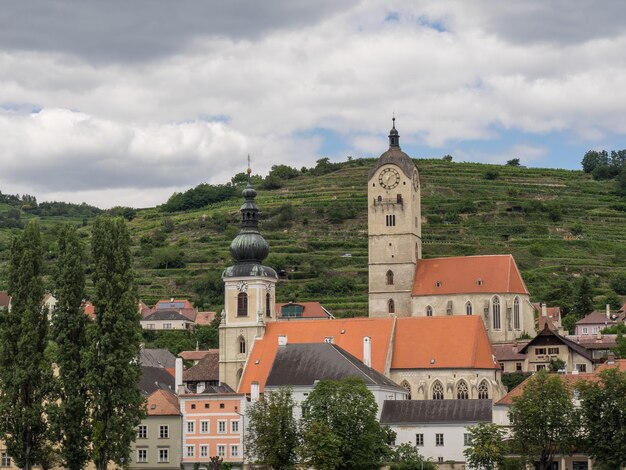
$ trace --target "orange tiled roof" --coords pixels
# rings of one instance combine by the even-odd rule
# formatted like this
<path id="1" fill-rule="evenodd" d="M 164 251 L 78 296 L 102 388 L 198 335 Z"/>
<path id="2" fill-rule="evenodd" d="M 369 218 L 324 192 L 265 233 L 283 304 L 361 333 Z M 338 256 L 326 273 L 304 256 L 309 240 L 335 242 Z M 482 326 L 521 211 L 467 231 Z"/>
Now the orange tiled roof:
<path id="1" fill-rule="evenodd" d="M 8 306 L 10 303 L 11 298 L 6 291 L 0 291 L 0 307 L 8 307 Z"/>
<path id="2" fill-rule="evenodd" d="M 282 309 L 284 306 L 291 305 L 295 304 L 304 307 L 303 316 L 298 318 L 322 318 L 327 319 L 332 317 L 326 309 L 318 302 L 291 302 L 287 303 L 277 303 L 276 308 L 278 312 L 278 318 L 282 318 Z"/>
<path id="3" fill-rule="evenodd" d="M 618 368 L 621 372 L 626 372 L 626 359 L 619 359 L 615 360 L 614 364 L 608 364 L 608 362 L 606 362 L 597 367 L 597 369 L 593 372 L 596 374 L 603 371 L 614 367 Z"/>
<path id="4" fill-rule="evenodd" d="M 212 312 L 206 311 L 208 312 L 198 312 L 196 316 L 195 321 L 196 325 L 210 325 L 213 320 L 215 319 L 216 313 L 217 312 Z"/>
<path id="5" fill-rule="evenodd" d="M 308 343 L 323 342 L 326 337 L 333 337 L 333 342 L 359 359 L 363 361 L 363 338 L 368 335 L 371 339 L 372 361 L 372 368 L 384 374 L 387 362 L 394 322 L 394 318 L 351 318 L 353 319 L 319 320 L 303 320 L 296 322 L 272 322 L 267 324 L 264 336 L 253 343 L 241 381 L 238 391 L 249 394 L 252 382 L 258 382 L 261 393 L 278 349 L 278 336 L 287 336 L 287 343 Z"/>
<path id="6" fill-rule="evenodd" d="M 510 293 L 529 294 L 512 255 L 482 255 L 476 256 L 424 259 L 418 261 L 415 275 L 412 296 L 469 293 Z"/>
<path id="7" fill-rule="evenodd" d="M 178 398 L 170 391 L 162 389 L 158 389 L 149 396 L 146 403 L 147 413 L 150 416 L 177 415 L 180 415 L 180 411 Z"/>
<path id="8" fill-rule="evenodd" d="M 89 319 L 93 320 L 96 318 L 95 309 L 94 305 L 89 301 L 85 301 L 82 306 L 84 314 L 88 316 Z"/>
<path id="9" fill-rule="evenodd" d="M 178 358 L 179 357 L 185 360 L 198 361 L 202 359 L 209 354 L 214 353 L 218 353 L 220 349 L 209 349 L 207 350 L 199 350 L 183 351 L 178 354 Z"/>
<path id="10" fill-rule="evenodd" d="M 413 317 L 397 319 L 393 350 L 392 369 L 418 369 L 463 368 L 494 369 L 499 368 L 494 360 L 492 348 L 484 326 L 483 320 L 478 316 L 460 316 Z"/>

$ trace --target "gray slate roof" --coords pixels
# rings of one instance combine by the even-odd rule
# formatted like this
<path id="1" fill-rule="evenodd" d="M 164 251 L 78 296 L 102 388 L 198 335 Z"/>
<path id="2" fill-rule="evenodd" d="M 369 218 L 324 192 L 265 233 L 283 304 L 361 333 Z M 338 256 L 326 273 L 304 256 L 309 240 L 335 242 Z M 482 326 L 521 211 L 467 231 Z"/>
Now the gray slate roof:
<path id="1" fill-rule="evenodd" d="M 190 320 L 179 312 L 178 310 L 170 309 L 157 309 L 156 311 L 141 320 L 142 321 L 172 320 L 181 321 L 185 321 L 189 322 Z"/>
<path id="2" fill-rule="evenodd" d="M 407 424 L 448 423 L 465 423 L 492 422 L 492 401 L 488 399 L 478 400 L 466 400 L 402 400 L 398 401 L 386 400 L 383 405 L 382 412 L 380 420 L 381 424 L 394 425 Z"/>
<path id="3" fill-rule="evenodd" d="M 337 345 L 329 343 L 302 343 L 300 344 L 289 344 L 279 347 L 266 382 L 266 387 L 277 386 L 312 386 L 318 380 L 339 380 L 350 377 L 357 377 L 363 379 L 366 385 L 379 385 L 403 389 L 394 382 L 370 367 L 365 366 L 361 361 Z"/>
<path id="4" fill-rule="evenodd" d="M 166 349 L 141 349 L 140 354 L 140 362 L 142 366 L 168 368 L 172 369 L 175 368 L 175 361 L 176 359 L 174 355 Z"/>
<path id="5" fill-rule="evenodd" d="M 166 369 L 159 367 L 150 367 L 142 366 L 142 375 L 139 384 L 140 390 L 147 396 L 160 389 L 164 389 L 174 391 L 175 389 L 175 379 Z"/>
<path id="6" fill-rule="evenodd" d="M 380 156 L 373 168 L 369 171 L 368 180 L 371 179 L 379 168 L 387 164 L 392 164 L 398 166 L 408 178 L 412 178 L 416 168 L 415 164 L 411 158 L 398 147 L 391 147 Z"/>

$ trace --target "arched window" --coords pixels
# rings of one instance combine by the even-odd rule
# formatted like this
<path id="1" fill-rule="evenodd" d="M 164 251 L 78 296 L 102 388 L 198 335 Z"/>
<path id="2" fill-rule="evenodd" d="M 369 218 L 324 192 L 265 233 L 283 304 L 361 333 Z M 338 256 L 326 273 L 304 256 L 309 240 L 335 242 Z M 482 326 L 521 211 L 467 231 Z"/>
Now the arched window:
<path id="1" fill-rule="evenodd" d="M 472 315 L 473 313 L 473 308 L 471 302 L 468 301 L 465 306 L 466 314 L 467 315 Z"/>
<path id="2" fill-rule="evenodd" d="M 444 390 L 443 386 L 440 381 L 436 380 L 433 385 L 432 392 L 432 396 L 433 400 L 443 400 L 444 398 Z"/>
<path id="3" fill-rule="evenodd" d="M 241 367 L 237 372 L 236 377 L 237 375 L 237 383 L 239 384 L 240 381 L 243 373 L 243 369 Z"/>
<path id="4" fill-rule="evenodd" d="M 388 313 L 395 313 L 395 304 L 393 300 L 394 299 L 389 299 L 388 302 Z"/>
<path id="5" fill-rule="evenodd" d="M 478 391 L 478 398 L 481 399 L 489 399 L 489 390 L 487 382 L 484 380 L 479 384 Z"/>
<path id="6" fill-rule="evenodd" d="M 430 305 L 426 307 L 426 316 L 430 316 L 429 317 L 433 316 L 433 310 L 431 306 Z"/>
<path id="7" fill-rule="evenodd" d="M 500 304 L 500 300 L 499 297 L 495 296 L 492 299 L 492 312 L 493 324 L 493 328 L 497 330 L 501 328 Z"/>
<path id="8" fill-rule="evenodd" d="M 469 389 L 467 383 L 463 380 L 462 380 L 458 382 L 456 389 L 456 395 L 457 399 L 469 399 Z"/>
<path id="9" fill-rule="evenodd" d="M 520 302 L 519 297 L 515 297 L 514 302 L 513 310 L 514 312 L 514 329 L 519 330 L 520 328 Z"/>
<path id="10" fill-rule="evenodd" d="M 388 270 L 386 274 L 386 281 L 387 285 L 393 285 L 394 283 L 394 275 L 392 271 L 390 270 Z"/>
<path id="11" fill-rule="evenodd" d="M 246 352 L 246 342 L 243 336 L 239 336 L 238 341 L 239 349 L 239 353 L 241 354 L 245 354 Z"/>
<path id="12" fill-rule="evenodd" d="M 379 195 L 377 199 L 379 201 L 377 202 L 382 202 L 382 196 Z"/>
<path id="13" fill-rule="evenodd" d="M 407 392 L 408 399 L 411 400 L 411 387 L 409 383 L 406 380 L 401 383 L 401 387 Z"/>
<path id="14" fill-rule="evenodd" d="M 248 293 L 242 292 L 238 294 L 237 301 L 237 316 L 247 316 L 248 314 L 248 298 L 247 294 Z"/>
<path id="15" fill-rule="evenodd" d="M 270 293 L 266 293 L 266 303 L 265 307 L 266 313 L 266 317 L 270 318 L 271 316 L 271 297 Z"/>

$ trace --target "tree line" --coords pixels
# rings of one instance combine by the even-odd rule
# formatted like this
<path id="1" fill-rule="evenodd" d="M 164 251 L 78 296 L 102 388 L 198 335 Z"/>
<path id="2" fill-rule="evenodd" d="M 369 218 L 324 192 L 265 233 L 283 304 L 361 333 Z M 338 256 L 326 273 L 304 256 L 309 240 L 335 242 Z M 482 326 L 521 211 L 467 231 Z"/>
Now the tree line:
<path id="1" fill-rule="evenodd" d="M 57 308 L 50 312 L 43 305 L 44 290 L 42 277 L 43 255 L 41 236 L 38 221 L 31 221 L 12 242 L 9 272 L 9 293 L 12 298 L 11 310 L 0 310 L 0 417 L 0 439 L 4 440 L 9 454 L 20 468 L 28 470 L 37 464 L 46 470 L 59 465 L 72 470 L 81 470 L 92 460 L 98 470 L 105 470 L 109 461 L 121 466 L 127 465 L 135 430 L 145 412 L 144 398 L 138 387 L 141 371 L 139 360 L 141 333 L 138 309 L 138 299 L 131 267 L 130 237 L 123 219 L 99 216 L 94 223 L 91 248 L 93 260 L 92 277 L 96 320 L 90 322 L 82 311 L 85 289 L 85 255 L 75 228 L 67 224 L 58 234 L 58 255 L 54 276 L 56 286 Z"/>
<path id="2" fill-rule="evenodd" d="M 585 153 L 581 163 L 584 172 L 592 175 L 595 180 L 607 180 L 616 179 L 619 191 L 626 196 L 626 149 L 622 150 L 613 150 L 609 152 L 605 150 L 598 151 L 592 150 Z"/>

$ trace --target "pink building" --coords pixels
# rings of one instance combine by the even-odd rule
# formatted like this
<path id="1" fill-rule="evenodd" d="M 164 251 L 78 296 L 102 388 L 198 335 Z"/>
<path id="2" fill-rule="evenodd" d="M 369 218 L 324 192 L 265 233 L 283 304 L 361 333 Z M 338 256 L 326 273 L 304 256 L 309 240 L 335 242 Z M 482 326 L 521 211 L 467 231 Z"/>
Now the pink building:
<path id="1" fill-rule="evenodd" d="M 207 387 L 207 393 L 179 395 L 180 407 L 183 416 L 182 457 L 182 462 L 184 469 L 193 469 L 195 464 L 208 464 L 210 457 L 219 456 L 226 462 L 243 464 L 244 446 L 243 448 L 244 435 L 243 431 L 245 408 L 247 402 L 245 394 L 223 391 L 221 386 Z"/>

